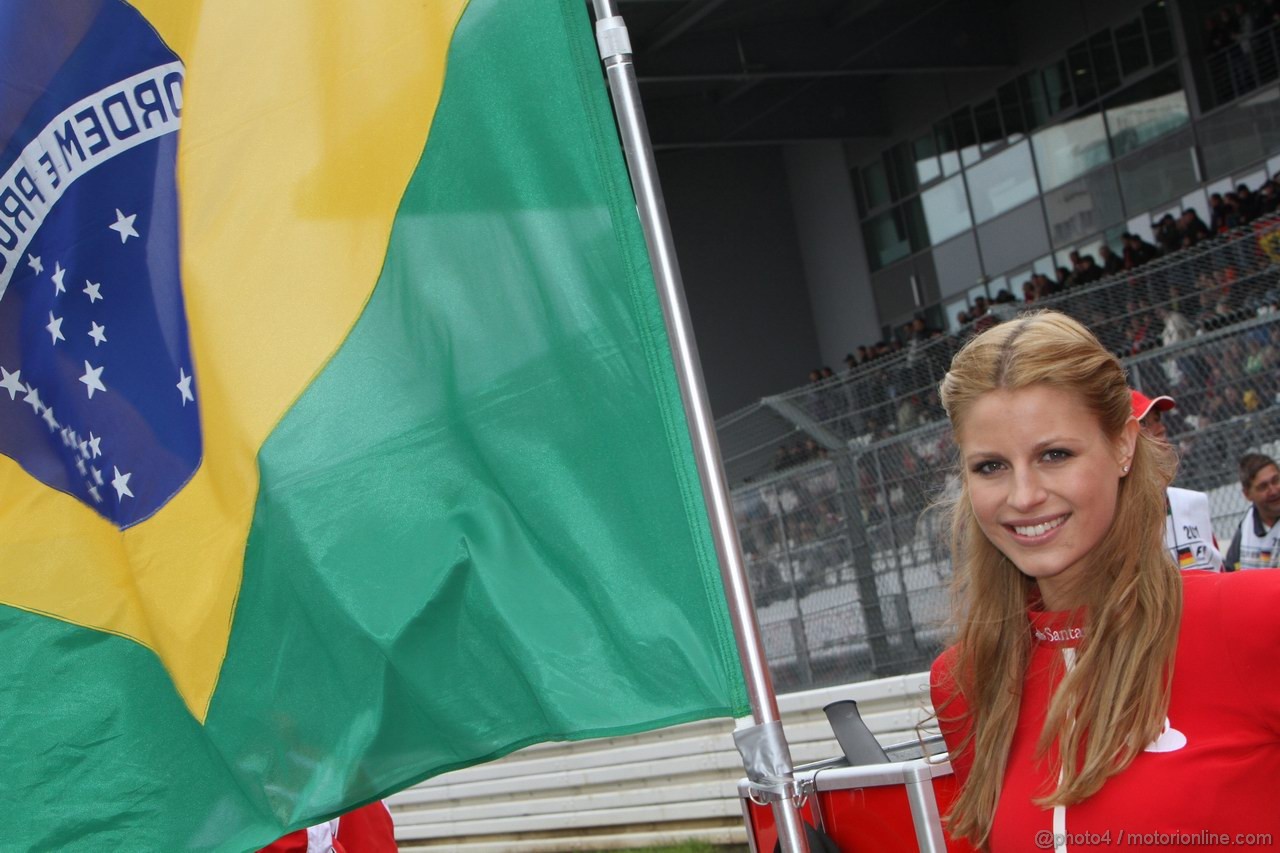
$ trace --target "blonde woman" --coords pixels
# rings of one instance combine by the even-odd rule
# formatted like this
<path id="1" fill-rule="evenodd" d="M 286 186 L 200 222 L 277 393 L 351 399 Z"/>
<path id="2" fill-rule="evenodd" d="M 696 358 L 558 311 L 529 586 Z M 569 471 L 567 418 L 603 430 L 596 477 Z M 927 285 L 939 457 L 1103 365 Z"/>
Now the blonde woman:
<path id="1" fill-rule="evenodd" d="M 1226 836 L 1271 834 L 1270 845 L 1280 840 L 1280 571 L 1227 576 L 1177 570 L 1164 546 L 1165 492 L 1175 465 L 1168 446 L 1140 433 L 1122 367 L 1082 325 L 1059 313 L 1025 315 L 976 337 L 955 358 L 941 386 L 941 399 L 952 423 L 964 473 L 952 528 L 959 624 L 956 642 L 933 666 L 933 701 L 961 788 L 947 819 L 950 833 L 993 851 L 1219 847 Z"/>

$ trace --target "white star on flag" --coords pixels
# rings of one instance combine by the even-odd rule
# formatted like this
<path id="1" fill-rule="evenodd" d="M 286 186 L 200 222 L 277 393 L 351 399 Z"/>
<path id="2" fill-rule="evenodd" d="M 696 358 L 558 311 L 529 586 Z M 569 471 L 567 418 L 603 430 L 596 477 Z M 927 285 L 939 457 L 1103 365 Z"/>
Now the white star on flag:
<path id="1" fill-rule="evenodd" d="M 122 473 L 117 467 L 113 466 L 115 477 L 110 484 L 116 489 L 118 496 L 118 500 L 122 500 L 124 496 L 135 497 L 127 486 L 132 473 Z"/>
<path id="2" fill-rule="evenodd" d="M 0 366 L 0 374 L 2 374 L 2 378 L 0 378 L 0 389 L 7 390 L 10 394 L 10 399 L 15 400 L 18 393 L 24 393 L 26 390 L 25 386 L 19 381 L 21 370 L 12 372 L 12 373 Z"/>
<path id="3" fill-rule="evenodd" d="M 92 457 L 89 450 L 88 442 L 84 440 L 78 440 L 78 444 L 80 455 L 86 460 Z"/>
<path id="4" fill-rule="evenodd" d="M 103 298 L 100 293 L 100 283 L 93 283 L 86 279 L 86 285 L 82 292 L 88 295 L 91 304 Z"/>
<path id="5" fill-rule="evenodd" d="M 100 495 L 98 490 L 98 486 L 94 485 L 95 486 L 89 486 L 88 491 L 93 498 L 96 503 L 101 503 L 102 499 Z"/>
<path id="6" fill-rule="evenodd" d="M 48 425 L 51 433 L 57 430 L 61 425 L 56 421 L 51 407 L 47 407 L 43 414 L 43 418 Z"/>
<path id="7" fill-rule="evenodd" d="M 52 342 L 55 346 L 58 340 L 66 340 L 61 330 L 61 326 L 63 318 L 55 318 L 51 310 L 49 313 L 50 322 L 45 328 L 51 334 Z"/>
<path id="8" fill-rule="evenodd" d="M 85 464 L 83 459 L 77 457 L 75 463 L 77 469 L 81 476 L 87 476 L 88 472 Z"/>
<path id="9" fill-rule="evenodd" d="M 61 434 L 64 445 L 69 447 L 74 445 L 74 442 L 71 436 L 72 430 L 68 427 L 63 427 L 61 430 Z"/>
<path id="10" fill-rule="evenodd" d="M 105 333 L 105 327 L 91 320 L 91 329 L 87 334 L 94 339 L 96 347 L 107 340 Z"/>
<path id="11" fill-rule="evenodd" d="M 28 255 L 28 264 L 37 276 L 43 272 L 43 267 L 41 258 L 30 253 Z"/>
<path id="12" fill-rule="evenodd" d="M 93 478 L 97 485 L 102 485 L 104 481 L 103 476 L 100 470 L 93 466 L 89 466 L 89 470 L 91 471 Z"/>
<path id="13" fill-rule="evenodd" d="M 63 280 L 66 270 L 61 267 L 59 262 L 55 262 L 55 270 L 51 277 L 55 287 L 55 296 L 66 291 Z"/>
<path id="14" fill-rule="evenodd" d="M 34 413 L 39 414 L 45 408 L 43 402 L 40 400 L 38 390 L 29 384 L 25 386 L 27 391 L 24 401 L 32 406 Z"/>
<path id="15" fill-rule="evenodd" d="M 122 244 L 126 242 L 129 237 L 138 237 L 140 236 L 134 228 L 134 224 L 137 214 L 125 216 L 120 209 L 116 209 L 117 221 L 108 227 L 120 234 Z"/>
<path id="16" fill-rule="evenodd" d="M 180 380 L 176 386 L 180 392 L 182 405 L 184 408 L 187 401 L 194 401 L 194 397 L 190 387 L 191 383 L 193 377 L 185 374 L 185 369 L 180 367 Z"/>
<path id="17" fill-rule="evenodd" d="M 101 375 L 104 369 L 101 365 L 94 369 L 87 360 L 84 361 L 85 369 L 85 374 L 78 379 L 86 385 L 89 399 L 91 399 L 95 391 L 101 391 L 105 392 L 107 390 L 101 381 Z"/>
<path id="18" fill-rule="evenodd" d="M 99 445 L 101 438 L 94 435 L 91 430 L 87 444 L 92 453 L 92 458 L 97 458 L 101 456 Z"/>

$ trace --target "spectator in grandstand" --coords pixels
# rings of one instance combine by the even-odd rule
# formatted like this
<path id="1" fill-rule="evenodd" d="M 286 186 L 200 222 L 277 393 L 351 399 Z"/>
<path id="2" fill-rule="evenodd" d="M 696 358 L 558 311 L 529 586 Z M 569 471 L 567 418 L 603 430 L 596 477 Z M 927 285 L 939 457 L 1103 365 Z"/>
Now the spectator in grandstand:
<path id="1" fill-rule="evenodd" d="M 1223 6 L 1206 20 L 1206 38 L 1210 51 L 1215 53 L 1233 46 L 1240 32 L 1239 22 L 1232 13 L 1230 4 Z"/>
<path id="2" fill-rule="evenodd" d="M 1018 314 L 1019 304 L 1008 289 L 1001 289 L 996 295 L 989 312 L 996 320 L 1002 322 L 1011 319 Z"/>
<path id="3" fill-rule="evenodd" d="M 1006 322 L 970 342 L 954 359 L 940 391 L 960 453 L 963 480 L 953 519 L 958 638 L 933 665 L 930 692 L 960 789 L 946 819 L 951 834 L 993 853 L 1031 849 L 1027 840 L 1071 833 L 1200 831 L 1280 833 L 1272 781 L 1280 777 L 1280 680 L 1272 677 L 1280 641 L 1280 573 L 1223 574 L 1178 571 L 1163 550 L 1164 494 L 1175 464 L 1168 446 L 1140 433 L 1122 367 L 1081 324 L 1053 311 Z"/>
<path id="4" fill-rule="evenodd" d="M 1100 279 L 1105 274 L 1092 255 L 1084 254 L 1074 251 L 1070 255 L 1073 265 L 1073 276 L 1075 285 L 1087 285 Z"/>
<path id="5" fill-rule="evenodd" d="M 1280 567 L 1280 527 L 1276 523 L 1280 516 L 1280 469 L 1271 457 L 1256 453 L 1248 453 L 1239 460 L 1240 479 L 1244 495 L 1251 504 L 1241 520 L 1230 545 L 1226 557 L 1227 571 L 1273 568 Z"/>
<path id="6" fill-rule="evenodd" d="M 1270 214 L 1275 212 L 1280 205 L 1280 188 L 1274 180 L 1263 184 L 1259 191 L 1260 207 L 1262 214 Z"/>
<path id="7" fill-rule="evenodd" d="M 1184 209 L 1177 223 L 1177 231 L 1180 237 L 1180 248 L 1189 248 L 1212 236 L 1208 227 L 1194 209 Z"/>
<path id="8" fill-rule="evenodd" d="M 1131 270 L 1141 266 L 1158 257 L 1159 251 L 1156 246 L 1144 240 L 1138 235 L 1127 232 L 1121 235 L 1124 246 L 1123 259 L 1124 269 Z"/>
<path id="9" fill-rule="evenodd" d="M 1226 202 L 1222 194 L 1214 193 L 1209 197 L 1210 213 L 1210 229 L 1215 234 L 1221 234 L 1230 230 L 1238 224 L 1237 211 L 1231 208 Z"/>
<path id="10" fill-rule="evenodd" d="M 1258 218 L 1261 214 L 1260 199 L 1250 189 L 1246 184 L 1241 183 L 1237 187 L 1235 194 L 1237 198 L 1237 207 L 1242 223 L 1248 223 Z"/>
<path id="11" fill-rule="evenodd" d="M 1158 344 L 1153 327 L 1155 320 L 1154 312 L 1147 310 L 1135 300 L 1131 300 L 1126 303 L 1126 335 L 1128 339 L 1124 354 L 1136 354 L 1152 348 Z"/>
<path id="12" fill-rule="evenodd" d="M 1055 273 L 1056 277 L 1053 286 L 1055 290 L 1059 292 L 1071 288 L 1075 283 L 1075 279 L 1072 270 L 1066 267 L 1057 267 Z"/>
<path id="13" fill-rule="evenodd" d="M 1124 269 L 1124 263 L 1121 257 L 1117 255 L 1108 245 L 1104 244 L 1099 248 L 1099 255 L 1102 261 L 1101 266 L 1104 275 L 1111 275 Z"/>
<path id="14" fill-rule="evenodd" d="M 1217 572 L 1223 570 L 1223 560 L 1213 528 L 1208 495 L 1202 492 L 1171 487 L 1166 488 L 1165 545 L 1175 563 L 1183 570 L 1207 570 Z M 1169 396 L 1148 397 L 1140 391 L 1130 389 L 1133 416 L 1138 420 L 1143 433 L 1160 442 L 1168 441 L 1161 414 L 1173 409 L 1177 403 Z"/>
<path id="15" fill-rule="evenodd" d="M 1170 305 L 1160 305 L 1155 309 L 1157 318 L 1162 324 L 1160 335 L 1161 345 L 1167 346 L 1189 340 L 1195 335 L 1195 327 L 1186 316 Z"/>
<path id="16" fill-rule="evenodd" d="M 1165 214 L 1154 226 L 1156 242 L 1162 254 L 1170 254 L 1183 248 L 1183 236 L 1172 214 Z"/>

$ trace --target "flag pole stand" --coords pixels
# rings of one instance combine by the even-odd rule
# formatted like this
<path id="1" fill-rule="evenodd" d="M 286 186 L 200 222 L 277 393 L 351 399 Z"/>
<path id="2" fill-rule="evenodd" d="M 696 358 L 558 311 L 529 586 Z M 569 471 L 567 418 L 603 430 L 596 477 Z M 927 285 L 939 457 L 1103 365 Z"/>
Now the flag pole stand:
<path id="1" fill-rule="evenodd" d="M 747 580 L 744 561 L 693 334 L 645 118 L 642 111 L 629 36 L 615 0 L 592 0 L 596 19 L 596 35 L 609 86 L 672 351 L 700 477 L 755 725 L 734 734 L 752 789 L 753 798 L 770 801 L 783 851 L 805 853 L 809 850 L 799 809 L 803 797 L 794 779 L 793 764 L 783 730 Z"/>

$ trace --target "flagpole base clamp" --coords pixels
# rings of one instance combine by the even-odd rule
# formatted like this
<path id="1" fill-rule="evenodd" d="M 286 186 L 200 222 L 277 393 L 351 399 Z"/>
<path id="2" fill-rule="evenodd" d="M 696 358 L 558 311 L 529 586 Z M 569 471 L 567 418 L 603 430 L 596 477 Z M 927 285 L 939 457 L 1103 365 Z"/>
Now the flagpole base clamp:
<path id="1" fill-rule="evenodd" d="M 797 781 L 794 777 L 788 746 L 779 720 L 740 729 L 734 733 L 735 744 L 742 757 L 749 784 L 748 795 L 752 801 L 760 805 L 767 805 L 773 802 L 788 799 L 799 809 L 804 803 L 812 787 Z"/>
<path id="2" fill-rule="evenodd" d="M 602 61 L 621 56 L 630 56 L 633 52 L 628 30 L 621 15 L 598 19 L 595 25 L 597 43 Z"/>

